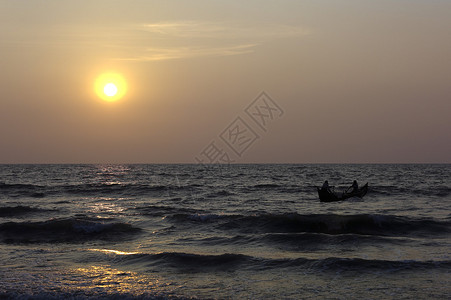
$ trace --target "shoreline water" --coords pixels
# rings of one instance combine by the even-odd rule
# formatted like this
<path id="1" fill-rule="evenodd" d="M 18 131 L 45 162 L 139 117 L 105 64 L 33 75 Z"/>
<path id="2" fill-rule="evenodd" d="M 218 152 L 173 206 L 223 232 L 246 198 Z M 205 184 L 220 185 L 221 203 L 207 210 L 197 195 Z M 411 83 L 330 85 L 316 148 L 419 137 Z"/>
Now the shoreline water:
<path id="1" fill-rule="evenodd" d="M 249 164 L 231 165 L 217 173 L 192 164 L 134 165 L 0 165 L 0 256 L 5 263 L 0 269 L 0 296 L 8 298 L 64 298 L 68 297 L 98 299 L 124 297 L 131 298 L 306 298 L 443 298 L 450 294 L 451 196 L 451 168 L 450 164 L 369 165 L 325 164 L 321 165 L 273 164 Z M 354 179 L 370 182 L 370 190 L 363 199 L 352 199 L 338 203 L 320 203 L 315 188 L 326 178 L 335 184 L 344 187 Z"/>

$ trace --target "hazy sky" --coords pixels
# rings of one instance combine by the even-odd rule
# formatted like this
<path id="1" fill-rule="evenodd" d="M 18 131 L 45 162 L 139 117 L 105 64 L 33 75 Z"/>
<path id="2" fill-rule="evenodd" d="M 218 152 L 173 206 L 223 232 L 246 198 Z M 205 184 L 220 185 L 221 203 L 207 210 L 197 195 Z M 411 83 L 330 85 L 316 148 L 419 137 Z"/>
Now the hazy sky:
<path id="1" fill-rule="evenodd" d="M 401 1 L 265 1 L 92 1 L 0 1 L 0 163 L 195 163 L 196 159 L 206 162 L 227 158 L 237 162 L 281 163 L 354 162 L 451 162 L 451 1 L 417 0 Z M 94 85 L 97 77 L 104 72 L 120 73 L 129 86 L 124 97 L 116 102 L 105 102 L 95 94 Z M 257 98 L 264 91 L 268 95 Z"/>

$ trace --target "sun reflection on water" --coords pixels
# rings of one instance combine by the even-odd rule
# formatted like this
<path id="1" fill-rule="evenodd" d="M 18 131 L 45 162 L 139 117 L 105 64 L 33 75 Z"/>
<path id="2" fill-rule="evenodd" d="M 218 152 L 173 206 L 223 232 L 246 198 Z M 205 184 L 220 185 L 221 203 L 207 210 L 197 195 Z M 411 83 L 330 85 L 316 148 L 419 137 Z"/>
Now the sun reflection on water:
<path id="1" fill-rule="evenodd" d="M 106 296 L 109 295 L 113 295 L 118 293 L 123 294 L 129 294 L 135 296 L 149 295 L 149 294 L 154 296 L 162 293 L 163 289 L 168 284 L 161 283 L 158 279 L 140 275 L 135 272 L 116 269 L 109 266 L 92 266 L 74 269 L 73 284 L 69 285 L 77 288 L 75 289 L 81 290 L 85 293 L 98 295 L 102 294 Z M 80 279 L 87 282 L 82 283 Z"/>
<path id="2" fill-rule="evenodd" d="M 98 252 L 109 253 L 119 255 L 131 255 L 138 254 L 141 252 L 128 252 L 116 250 L 108 249 L 87 249 L 90 251 L 94 251 Z"/>
<path id="3" fill-rule="evenodd" d="M 124 208 L 114 203 L 113 203 L 97 202 L 99 203 L 94 203 L 89 206 L 89 212 L 96 214 L 101 213 L 107 213 L 118 214 L 124 211 Z"/>

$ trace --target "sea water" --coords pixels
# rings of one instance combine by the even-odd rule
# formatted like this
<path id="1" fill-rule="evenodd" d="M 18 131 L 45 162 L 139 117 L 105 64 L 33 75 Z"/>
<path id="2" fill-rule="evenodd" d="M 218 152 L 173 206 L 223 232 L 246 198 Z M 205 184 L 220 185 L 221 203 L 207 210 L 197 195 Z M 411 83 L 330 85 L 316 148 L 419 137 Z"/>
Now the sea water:
<path id="1" fill-rule="evenodd" d="M 134 298 L 166 299 L 189 298 L 315 299 L 320 298 L 351 299 L 387 299 L 450 298 L 451 291 L 451 165 L 295 165 L 173 165 L 0 165 L 0 298 L 55 299 L 71 297 L 75 299 Z M 316 188 L 327 179 L 337 192 L 343 192 L 356 179 L 360 185 L 369 182 L 369 193 L 363 198 L 352 198 L 342 202 L 324 203 L 319 201 Z"/>

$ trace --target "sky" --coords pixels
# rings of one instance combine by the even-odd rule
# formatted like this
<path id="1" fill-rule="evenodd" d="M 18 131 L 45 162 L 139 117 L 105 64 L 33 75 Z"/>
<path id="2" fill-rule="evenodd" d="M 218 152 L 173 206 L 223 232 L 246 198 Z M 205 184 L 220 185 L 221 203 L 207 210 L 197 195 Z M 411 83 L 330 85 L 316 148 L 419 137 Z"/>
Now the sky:
<path id="1" fill-rule="evenodd" d="M 0 1 L 0 163 L 451 163 L 451 1 L 428 0 L 370 1 L 271 1 L 267 0 L 229 1 L 117 1 L 113 0 L 43 1 Z M 95 82 L 103 74 L 119 74 L 127 85 L 122 97 L 116 101 L 106 101 L 95 92 Z"/>

